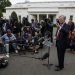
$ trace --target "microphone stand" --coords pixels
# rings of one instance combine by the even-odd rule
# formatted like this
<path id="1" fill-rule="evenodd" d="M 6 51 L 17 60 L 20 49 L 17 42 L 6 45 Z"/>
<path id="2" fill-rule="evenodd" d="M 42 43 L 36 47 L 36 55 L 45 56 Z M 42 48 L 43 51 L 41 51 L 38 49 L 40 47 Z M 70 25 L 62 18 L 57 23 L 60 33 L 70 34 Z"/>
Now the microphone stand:
<path id="1" fill-rule="evenodd" d="M 49 70 L 50 68 L 53 64 L 50 64 L 50 60 L 49 62 L 50 58 L 50 51 L 51 45 L 50 38 L 48 38 L 44 43 L 44 45 L 48 47 L 48 52 L 49 56 L 47 62 L 49 63 L 47 64 L 42 64 L 48 67 Z"/>

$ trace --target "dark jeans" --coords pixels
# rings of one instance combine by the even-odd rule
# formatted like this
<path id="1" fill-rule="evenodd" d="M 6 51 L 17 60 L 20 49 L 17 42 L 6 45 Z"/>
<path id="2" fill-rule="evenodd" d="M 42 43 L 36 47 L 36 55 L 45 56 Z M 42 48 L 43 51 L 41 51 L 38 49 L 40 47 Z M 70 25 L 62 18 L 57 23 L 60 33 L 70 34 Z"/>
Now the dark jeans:
<path id="1" fill-rule="evenodd" d="M 9 53 L 14 52 L 15 52 L 16 48 L 16 43 L 12 43 L 10 44 L 9 45 Z"/>
<path id="2" fill-rule="evenodd" d="M 75 42 L 72 42 L 72 44 L 70 46 L 71 49 L 75 49 Z"/>
<path id="3" fill-rule="evenodd" d="M 6 51 L 3 44 L 0 44 L 0 54 L 2 54 L 6 53 Z"/>

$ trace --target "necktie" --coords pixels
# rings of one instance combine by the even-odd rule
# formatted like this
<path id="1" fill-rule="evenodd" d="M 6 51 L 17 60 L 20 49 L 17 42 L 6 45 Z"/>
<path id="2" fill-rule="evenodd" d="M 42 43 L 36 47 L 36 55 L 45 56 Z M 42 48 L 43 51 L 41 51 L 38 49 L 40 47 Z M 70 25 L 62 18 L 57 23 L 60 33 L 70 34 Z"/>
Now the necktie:
<path id="1" fill-rule="evenodd" d="M 58 41 L 60 37 L 60 35 L 61 25 L 60 28 L 57 29 L 57 32 L 56 37 Z"/>

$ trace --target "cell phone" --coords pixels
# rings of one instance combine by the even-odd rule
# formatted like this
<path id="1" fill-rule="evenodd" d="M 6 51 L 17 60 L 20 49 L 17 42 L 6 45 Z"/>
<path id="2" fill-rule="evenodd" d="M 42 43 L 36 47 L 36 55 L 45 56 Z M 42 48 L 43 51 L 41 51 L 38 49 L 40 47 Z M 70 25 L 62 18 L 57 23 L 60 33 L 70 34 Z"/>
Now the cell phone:
<path id="1" fill-rule="evenodd" d="M 56 22 L 59 23 L 59 19 L 56 19 Z"/>

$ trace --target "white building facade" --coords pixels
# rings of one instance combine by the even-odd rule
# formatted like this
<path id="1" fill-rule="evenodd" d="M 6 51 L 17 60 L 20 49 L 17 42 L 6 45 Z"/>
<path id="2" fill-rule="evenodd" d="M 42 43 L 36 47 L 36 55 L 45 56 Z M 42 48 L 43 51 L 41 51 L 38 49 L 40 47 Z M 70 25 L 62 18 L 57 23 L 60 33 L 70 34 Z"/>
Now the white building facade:
<path id="1" fill-rule="evenodd" d="M 39 23 L 40 21 L 45 19 L 46 18 L 52 17 L 51 18 L 54 24 L 56 22 L 56 18 L 60 15 L 65 15 L 66 17 L 66 22 L 68 22 L 69 18 L 72 18 L 74 22 L 75 20 L 75 1 L 65 1 L 59 2 L 61 1 L 57 2 L 59 1 L 55 2 L 30 2 L 20 3 L 13 5 L 10 7 L 6 7 L 6 13 L 4 15 L 5 18 L 8 19 L 10 18 L 12 12 L 15 11 L 17 14 L 18 18 L 22 20 L 23 17 L 27 17 L 30 23 L 32 18 L 33 19 L 38 20 Z"/>

